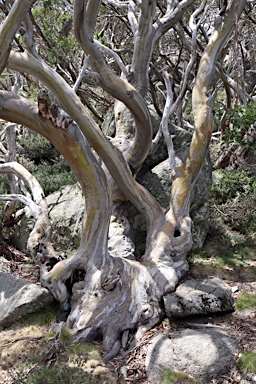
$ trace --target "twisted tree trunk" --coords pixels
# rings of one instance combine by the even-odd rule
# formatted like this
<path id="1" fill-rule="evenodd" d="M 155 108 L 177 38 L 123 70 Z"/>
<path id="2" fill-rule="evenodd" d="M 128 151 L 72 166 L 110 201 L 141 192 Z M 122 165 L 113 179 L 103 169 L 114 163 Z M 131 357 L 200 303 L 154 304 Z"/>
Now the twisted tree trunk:
<path id="1" fill-rule="evenodd" d="M 76 340 L 90 341 L 101 337 L 109 359 L 116 355 L 121 348 L 126 349 L 134 335 L 135 342 L 139 340 L 143 333 L 159 322 L 164 314 L 161 306 L 162 296 L 174 290 L 178 282 L 188 269 L 186 257 L 192 246 L 191 221 L 189 216 L 190 194 L 204 160 L 211 135 L 213 117 L 212 113 L 211 86 L 218 54 L 232 31 L 235 12 L 239 17 L 246 1 L 233 1 L 210 39 L 201 59 L 192 98 L 195 128 L 188 156 L 183 165 L 174 169 L 174 176 L 169 209 L 165 211 L 152 195 L 135 180 L 134 175 L 146 158 L 152 146 L 152 131 L 150 115 L 144 100 L 144 82 L 148 80 L 145 74 L 154 42 L 183 12 L 180 4 L 174 13 L 168 8 L 166 17 L 152 28 L 143 28 L 143 19 L 150 11 L 150 21 L 153 25 L 154 2 L 149 2 L 149 9 L 142 7 L 137 36 L 143 35 L 141 43 L 150 51 L 146 58 L 133 59 L 134 85 L 112 73 L 93 41 L 93 32 L 101 1 L 74 0 L 74 22 L 77 39 L 85 53 L 90 55 L 91 65 L 99 73 L 101 86 L 122 104 L 116 106 L 117 135 L 112 142 L 106 138 L 88 113 L 73 89 L 51 68 L 30 53 L 11 52 L 7 61 L 8 68 L 25 72 L 35 77 L 52 91 L 62 109 L 50 105 L 44 91 L 39 92 L 37 105 L 5 91 L 0 91 L 0 118 L 24 125 L 46 137 L 63 155 L 71 167 L 81 185 L 85 198 L 85 209 L 81 245 L 74 256 L 63 260 L 46 244 L 50 242 L 48 234 L 49 221 L 37 220 L 36 229 L 30 236 L 29 247 L 32 255 L 36 253 L 35 259 L 41 266 L 41 282 L 70 313 L 66 323 L 75 330 Z M 135 260 L 132 241 L 127 234 L 130 246 L 129 258 L 125 257 L 114 242 L 112 253 L 108 251 L 108 237 L 113 231 L 115 221 L 109 226 L 114 207 L 118 200 L 127 200 L 128 198 L 144 216 L 147 228 L 146 250 L 141 260 Z M 65 283 L 79 271 L 80 280 L 74 282 L 71 291 Z M 28 183 L 29 175 L 19 171 L 31 190 L 35 187 Z M 104 163 L 104 168 L 93 153 L 91 146 Z M 45 203 L 34 195 L 34 201 L 40 206 Z M 181 1 L 182 6 L 187 7 L 192 1 Z M 124 130 L 126 121 L 128 128 Z"/>

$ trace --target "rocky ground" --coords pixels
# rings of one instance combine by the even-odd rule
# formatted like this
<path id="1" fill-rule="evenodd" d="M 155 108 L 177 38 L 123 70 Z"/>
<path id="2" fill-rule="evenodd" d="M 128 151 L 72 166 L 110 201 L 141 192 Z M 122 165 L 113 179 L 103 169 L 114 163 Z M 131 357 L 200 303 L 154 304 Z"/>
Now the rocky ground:
<path id="1" fill-rule="evenodd" d="M 58 308 L 54 306 L 35 315 L 31 315 L 8 328 L 1 331 L 0 338 L 1 364 L 0 369 L 0 382 L 7 384 L 25 384 L 84 383 L 129 383 L 144 384 L 148 383 L 145 367 L 145 359 L 149 342 L 160 332 L 170 336 L 176 331 L 186 328 L 196 329 L 201 327 L 223 330 L 238 341 L 238 349 L 236 360 L 238 361 L 243 351 L 256 351 L 256 302 L 254 307 L 236 311 L 230 314 L 195 317 L 170 321 L 166 319 L 157 327 L 148 332 L 137 346 L 125 357 L 118 356 L 110 363 L 104 364 L 101 359 L 103 352 L 100 345 L 84 345 L 72 346 L 70 342 L 72 334 L 58 322 Z M 193 278 L 218 276 L 223 279 L 233 292 L 235 299 L 239 299 L 243 293 L 256 293 L 256 262 L 250 259 L 249 263 L 242 266 L 219 265 L 209 261 L 209 257 L 199 261 L 198 255 L 193 254 L 190 261 L 191 265 L 189 277 Z M 35 283 L 38 282 L 39 272 L 37 267 L 29 263 L 28 256 L 1 242 L 0 253 L 5 259 L 5 266 L 8 271 L 17 277 L 21 277 Z M 255 363 L 251 370 L 235 368 L 229 374 L 211 381 L 210 383 L 215 384 L 241 383 L 248 384 L 256 382 L 256 368 Z M 203 249 L 208 251 L 214 247 L 213 241 L 208 241 Z M 182 379 L 173 379 L 172 383 L 185 383 L 194 382 Z"/>

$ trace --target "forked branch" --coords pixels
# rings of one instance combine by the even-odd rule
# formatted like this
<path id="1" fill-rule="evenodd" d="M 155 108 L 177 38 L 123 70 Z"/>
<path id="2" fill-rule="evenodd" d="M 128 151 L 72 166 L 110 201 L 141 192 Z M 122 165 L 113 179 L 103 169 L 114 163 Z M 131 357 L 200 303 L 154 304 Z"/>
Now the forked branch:
<path id="1" fill-rule="evenodd" d="M 195 128 L 190 147 L 189 153 L 183 166 L 176 168 L 176 177 L 172 186 L 171 203 L 174 214 L 178 219 L 189 215 L 190 199 L 190 192 L 196 180 L 205 158 L 211 136 L 213 124 L 213 109 L 211 93 L 212 80 L 215 73 L 215 64 L 221 50 L 232 32 L 235 15 L 240 16 L 246 2 L 245 0 L 239 1 L 239 6 L 237 0 L 233 0 L 224 17 L 220 26 L 214 31 L 204 52 L 201 58 L 195 84 L 192 95 L 192 104 L 195 123 Z"/>

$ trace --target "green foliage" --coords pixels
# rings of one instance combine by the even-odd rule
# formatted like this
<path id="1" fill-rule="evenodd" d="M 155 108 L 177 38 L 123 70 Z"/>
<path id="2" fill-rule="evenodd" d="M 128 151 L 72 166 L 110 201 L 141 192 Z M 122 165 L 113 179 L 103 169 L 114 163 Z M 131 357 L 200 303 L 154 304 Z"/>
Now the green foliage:
<path id="1" fill-rule="evenodd" d="M 191 251 L 188 256 L 188 260 L 194 263 L 207 265 L 206 264 L 221 268 L 226 267 L 230 267 L 235 268 L 240 267 L 246 264 L 235 254 L 235 250 L 230 250 L 225 248 L 221 245 L 215 247 L 211 252 L 206 250 L 196 249 Z"/>
<path id="2" fill-rule="evenodd" d="M 37 134 L 26 133 L 26 132 L 19 138 L 18 142 L 22 148 L 21 153 L 21 162 L 33 175 L 41 185 L 46 196 L 57 190 L 64 185 L 74 184 L 77 180 L 65 160 L 50 142 L 42 136 Z M 1 178 L 0 180 L 0 188 L 1 186 Z"/>
<path id="3" fill-rule="evenodd" d="M 244 351 L 246 352 L 243 352 L 237 363 L 237 367 L 238 369 L 243 371 L 252 373 L 256 373 L 256 352 L 248 351 Z"/>
<path id="4" fill-rule="evenodd" d="M 8 370 L 14 384 L 54 384 L 58 383 L 65 384 L 93 384 L 116 383 L 110 372 L 102 364 L 98 347 L 91 344 L 81 344 L 73 345 L 68 347 L 68 343 L 70 339 L 71 333 L 65 326 L 59 333 L 55 331 L 50 331 L 37 343 L 27 348 L 26 361 L 26 365 L 22 364 L 17 371 Z"/>
<path id="5" fill-rule="evenodd" d="M 76 343 L 78 344 L 73 344 L 68 347 L 68 351 L 70 355 L 72 355 L 83 356 L 88 358 L 89 357 L 95 360 L 99 360 L 100 359 L 100 355 L 99 348 L 93 344 L 87 343 Z"/>
<path id="6" fill-rule="evenodd" d="M 61 329 L 60 338 L 62 342 L 62 343 L 66 344 L 70 343 L 73 337 L 73 335 L 69 328 L 65 327 L 64 327 Z"/>
<path id="7" fill-rule="evenodd" d="M 232 199 L 236 197 L 240 194 L 247 195 L 254 193 L 256 190 L 256 177 L 252 175 L 248 175 L 245 171 L 240 171 L 216 170 L 213 174 L 213 183 L 211 191 L 211 199 L 217 204 L 223 204 Z"/>
<path id="8" fill-rule="evenodd" d="M 70 20 L 72 20 L 69 12 L 66 12 L 66 5 L 64 1 L 60 0 L 48 0 L 42 2 L 42 7 L 39 6 L 34 8 L 33 13 L 34 16 L 43 31 L 47 41 L 51 48 L 47 47 L 45 49 L 41 46 L 40 54 L 46 59 L 50 65 L 55 67 L 60 61 L 63 67 L 67 67 L 70 62 L 73 64 L 77 63 L 81 58 L 81 50 L 78 43 L 73 34 L 73 29 L 69 26 L 71 25 Z"/>
<path id="9" fill-rule="evenodd" d="M 47 306 L 46 308 L 40 309 L 37 311 L 32 313 L 25 316 L 20 320 L 20 324 L 24 326 L 31 325 L 41 326 L 45 325 L 49 325 L 53 322 L 56 321 L 56 318 L 59 312 L 59 305 L 55 304 L 51 305 L 53 306 Z"/>
<path id="10" fill-rule="evenodd" d="M 256 204 L 256 179 L 255 175 L 250 175 L 243 171 L 236 171 L 218 170 L 213 173 L 213 183 L 210 195 L 209 205 L 212 206 L 212 212 L 214 211 L 215 216 L 221 213 L 221 220 L 225 225 L 229 225 L 229 228 L 242 234 L 250 234 L 256 231 L 256 212 L 255 208 Z M 217 220 L 213 216 L 213 220 Z"/>
<path id="11" fill-rule="evenodd" d="M 9 183 L 6 175 L 0 175 L 0 193 L 3 194 L 7 194 L 11 192 L 10 188 L 10 184 Z"/>
<path id="12" fill-rule="evenodd" d="M 256 294 L 250 293 L 241 293 L 236 303 L 236 308 L 239 310 L 243 310 L 252 308 L 256 308 Z"/>
<path id="13" fill-rule="evenodd" d="M 27 134 L 25 132 L 25 134 L 19 137 L 18 142 L 22 147 L 23 148 L 23 152 L 27 158 L 28 158 L 36 164 L 37 164 L 43 160 L 47 160 L 58 157 L 59 155 L 58 151 L 55 148 L 47 139 L 42 136 L 38 134 L 31 133 Z"/>
<path id="14" fill-rule="evenodd" d="M 236 142 L 243 146 L 247 145 L 251 146 L 255 146 L 255 133 L 256 125 L 255 127 L 256 117 L 256 103 L 246 103 L 245 105 L 240 105 L 233 109 L 228 111 L 227 116 L 229 120 L 229 126 L 224 134 L 224 140 L 230 142 Z"/>
<path id="15" fill-rule="evenodd" d="M 64 185 L 74 184 L 76 181 L 74 174 L 71 172 L 69 167 L 62 157 L 61 161 L 56 161 L 52 163 L 43 162 L 38 166 L 36 171 L 33 174 L 39 182 L 43 188 L 45 195 L 48 195 L 59 189 Z"/>

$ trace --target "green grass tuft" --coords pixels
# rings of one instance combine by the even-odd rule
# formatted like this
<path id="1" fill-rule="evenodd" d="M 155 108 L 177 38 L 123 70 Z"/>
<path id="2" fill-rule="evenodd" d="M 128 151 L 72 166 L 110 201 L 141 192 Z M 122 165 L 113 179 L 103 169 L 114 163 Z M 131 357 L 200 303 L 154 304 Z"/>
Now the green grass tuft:
<path id="1" fill-rule="evenodd" d="M 250 293 L 241 293 L 236 303 L 236 308 L 239 310 L 243 310 L 247 309 L 256 308 L 256 294 Z"/>
<path id="2" fill-rule="evenodd" d="M 63 384 L 91 384 L 96 383 L 91 375 L 76 367 L 63 366 L 59 364 L 55 364 L 54 367 L 50 368 L 44 367 L 40 367 L 28 378 L 27 383 L 30 384 L 58 384 L 56 383 Z"/>
<path id="3" fill-rule="evenodd" d="M 96 360 L 100 360 L 100 352 L 98 347 L 93 344 L 87 343 L 78 343 L 76 344 L 70 345 L 68 348 L 68 353 L 72 355 L 82 356 L 86 358 L 87 359 L 88 358 Z"/>
<path id="4" fill-rule="evenodd" d="M 249 351 L 245 351 L 239 359 L 237 363 L 237 367 L 238 369 L 243 371 L 252 373 L 256 373 L 256 352 Z"/>
<path id="5" fill-rule="evenodd" d="M 50 305 L 45 308 L 41 309 L 37 311 L 27 315 L 21 318 L 20 323 L 20 324 L 24 326 L 31 325 L 43 326 L 44 325 L 50 325 L 51 323 L 56 321 L 56 318 L 59 312 L 59 305 L 55 303 L 52 305 Z"/>
<path id="6" fill-rule="evenodd" d="M 70 329 L 66 327 L 65 327 L 61 329 L 60 338 L 63 343 L 66 344 L 70 343 L 73 337 L 73 335 Z"/>

